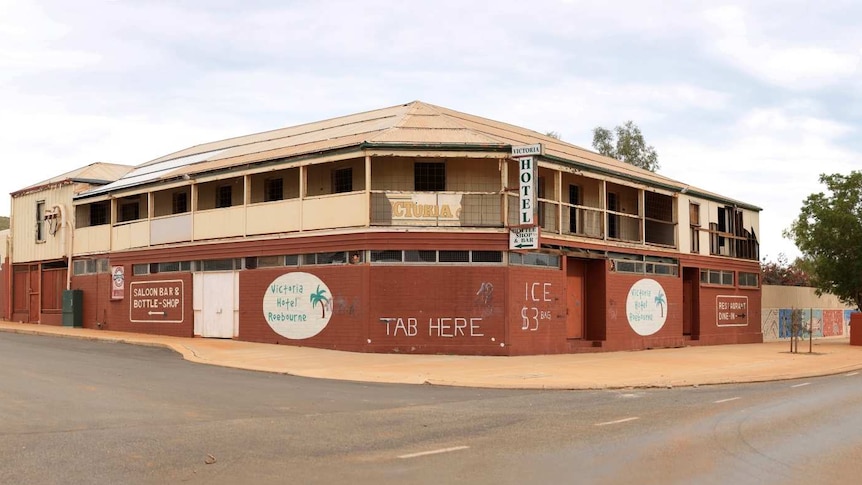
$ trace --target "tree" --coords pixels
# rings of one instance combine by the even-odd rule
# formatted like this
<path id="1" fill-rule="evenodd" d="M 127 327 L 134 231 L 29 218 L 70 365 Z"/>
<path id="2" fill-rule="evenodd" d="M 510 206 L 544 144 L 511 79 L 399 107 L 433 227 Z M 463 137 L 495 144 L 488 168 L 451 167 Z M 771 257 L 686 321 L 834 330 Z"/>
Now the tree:
<path id="1" fill-rule="evenodd" d="M 1 216 L 0 217 L 0 230 L 4 230 L 9 228 L 9 217 Z"/>
<path id="2" fill-rule="evenodd" d="M 320 304 L 322 313 L 321 318 L 325 318 L 325 312 L 326 304 L 330 300 L 325 296 L 326 290 L 320 288 L 319 284 L 316 291 L 316 292 L 310 295 L 310 299 L 313 309 L 319 302 Z"/>
<path id="3" fill-rule="evenodd" d="M 663 311 L 664 313 L 665 295 L 660 291 L 656 297 L 654 299 L 656 305 L 660 306 L 661 312 L 661 317 L 663 318 L 664 316 Z"/>
<path id="4" fill-rule="evenodd" d="M 828 193 L 821 192 L 809 195 L 804 201 L 800 214 L 784 235 L 794 241 L 802 253 L 810 272 L 811 281 L 818 294 L 827 293 L 835 294 L 843 303 L 853 304 L 862 312 L 862 171 L 852 171 L 849 175 L 835 174 L 829 175 L 821 174 L 819 180 L 828 189 Z"/>
<path id="5" fill-rule="evenodd" d="M 767 261 L 765 258 L 761 263 L 761 280 L 762 284 L 784 286 L 811 286 L 811 281 L 807 269 L 811 264 L 800 258 L 796 258 L 792 263 L 788 261 L 787 257 L 784 253 L 780 253 L 775 261 Z"/>
<path id="6" fill-rule="evenodd" d="M 639 127 L 630 120 L 621 126 L 615 127 L 613 131 L 602 127 L 594 128 L 592 145 L 599 153 L 653 172 L 659 169 L 658 157 L 654 146 L 647 146 Z"/>

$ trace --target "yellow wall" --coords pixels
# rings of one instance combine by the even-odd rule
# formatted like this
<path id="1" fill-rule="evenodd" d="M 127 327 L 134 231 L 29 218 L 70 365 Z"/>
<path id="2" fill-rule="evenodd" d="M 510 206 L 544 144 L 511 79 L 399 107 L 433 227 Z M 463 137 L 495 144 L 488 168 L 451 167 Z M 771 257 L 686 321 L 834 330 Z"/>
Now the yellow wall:
<path id="1" fill-rule="evenodd" d="M 63 205 L 66 209 L 66 217 L 74 224 L 74 211 L 71 203 L 74 187 L 70 184 L 60 186 L 12 198 L 12 211 L 11 232 L 13 248 L 13 263 L 60 259 L 66 255 L 65 247 L 65 238 L 69 236 L 68 229 L 62 228 L 58 218 L 58 228 L 54 236 L 49 233 L 47 223 L 43 222 L 44 242 L 36 242 L 37 202 L 44 201 L 44 210 L 49 210 L 55 205 Z M 44 213 L 39 215 L 40 220 L 44 218 Z"/>
<path id="2" fill-rule="evenodd" d="M 364 159 L 354 159 L 326 164 L 314 165 L 307 166 L 307 185 L 306 192 L 307 196 L 313 196 L 324 195 L 333 193 L 333 183 L 332 179 L 334 171 L 346 168 L 352 168 L 352 187 L 353 191 L 365 191 L 365 164 Z"/>
<path id="3" fill-rule="evenodd" d="M 855 307 L 843 304 L 837 297 L 831 294 L 825 294 L 819 297 L 815 294 L 815 288 L 805 287 L 782 286 L 772 285 L 762 285 L 762 301 L 761 306 L 763 309 L 772 308 L 825 309 L 836 308 L 855 310 Z"/>

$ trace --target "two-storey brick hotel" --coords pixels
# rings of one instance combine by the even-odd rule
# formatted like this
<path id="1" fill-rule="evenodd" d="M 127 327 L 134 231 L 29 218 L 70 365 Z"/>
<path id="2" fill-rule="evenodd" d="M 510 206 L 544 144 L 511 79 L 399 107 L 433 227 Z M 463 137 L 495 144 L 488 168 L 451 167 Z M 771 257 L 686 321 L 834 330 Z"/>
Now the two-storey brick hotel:
<path id="1" fill-rule="evenodd" d="M 761 341 L 758 228 L 759 208 L 661 176 L 523 128 L 419 102 L 195 146 L 134 167 L 94 165 L 12 193 L 11 245 L 3 272 L 4 316 L 15 321 L 66 324 L 62 298 L 77 292 L 83 308 L 78 325 L 101 329 L 243 340 L 356 351 L 512 355 L 617 350 Z M 101 170 L 101 177 L 84 176 L 86 170 Z"/>

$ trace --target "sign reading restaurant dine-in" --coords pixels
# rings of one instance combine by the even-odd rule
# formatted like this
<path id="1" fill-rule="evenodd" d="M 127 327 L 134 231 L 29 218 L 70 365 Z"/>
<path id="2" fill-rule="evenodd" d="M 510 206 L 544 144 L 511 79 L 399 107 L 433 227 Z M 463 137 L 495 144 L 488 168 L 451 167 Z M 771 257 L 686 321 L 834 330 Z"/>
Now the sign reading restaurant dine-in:
<path id="1" fill-rule="evenodd" d="M 130 282 L 130 322 L 147 323 L 161 322 L 168 323 L 182 323 L 184 319 L 184 284 L 182 280 L 159 280 L 155 281 Z"/>

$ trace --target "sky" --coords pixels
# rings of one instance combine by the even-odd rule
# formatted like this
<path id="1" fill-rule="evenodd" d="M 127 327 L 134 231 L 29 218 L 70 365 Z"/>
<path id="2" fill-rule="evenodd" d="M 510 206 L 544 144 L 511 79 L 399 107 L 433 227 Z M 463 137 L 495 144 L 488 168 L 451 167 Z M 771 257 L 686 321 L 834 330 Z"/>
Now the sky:
<path id="1" fill-rule="evenodd" d="M 862 66 L 862 3 L 854 1 L 715 1 L 441 0 L 430 1 L 156 0 L 0 0 L 0 193 L 5 194 L 96 161 L 136 165 L 196 144 L 419 100 L 543 132 L 556 131 L 564 141 L 590 149 L 593 129 L 634 121 L 658 153 L 661 175 L 764 208 L 760 215 L 761 258 L 799 255 L 793 243 L 782 236 L 809 194 L 822 191 L 818 175 L 862 169 Z M 0 195 L 0 215 L 9 215 L 10 197 Z"/>

